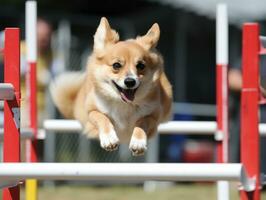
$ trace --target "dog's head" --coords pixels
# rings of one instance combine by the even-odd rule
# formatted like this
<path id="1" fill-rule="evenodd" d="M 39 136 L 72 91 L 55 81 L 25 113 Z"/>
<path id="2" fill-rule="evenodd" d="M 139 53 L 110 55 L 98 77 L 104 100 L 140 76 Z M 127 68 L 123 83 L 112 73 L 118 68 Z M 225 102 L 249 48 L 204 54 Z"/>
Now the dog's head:
<path id="1" fill-rule="evenodd" d="M 132 103 L 145 97 L 158 80 L 162 69 L 162 57 L 156 52 L 155 48 L 159 39 L 160 31 L 158 24 L 156 23 L 150 28 L 146 35 L 137 37 L 138 38 L 124 41 L 119 41 L 119 34 L 111 28 L 106 18 L 102 18 L 94 36 L 94 47 L 92 56 L 90 60 L 89 69 L 93 74 L 97 88 L 111 98 L 122 100 L 127 103 Z"/>

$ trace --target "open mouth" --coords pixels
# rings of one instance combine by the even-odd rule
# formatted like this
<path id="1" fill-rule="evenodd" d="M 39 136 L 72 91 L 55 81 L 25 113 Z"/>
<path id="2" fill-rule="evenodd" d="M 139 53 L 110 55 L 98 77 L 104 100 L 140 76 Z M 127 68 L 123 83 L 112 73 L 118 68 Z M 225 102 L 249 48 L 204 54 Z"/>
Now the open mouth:
<path id="1" fill-rule="evenodd" d="M 127 102 L 125 103 L 132 102 L 134 100 L 135 96 L 135 95 L 137 88 L 133 89 L 125 89 L 121 87 L 117 84 L 116 83 L 115 81 L 112 81 L 115 86 L 119 92 L 123 101 Z"/>

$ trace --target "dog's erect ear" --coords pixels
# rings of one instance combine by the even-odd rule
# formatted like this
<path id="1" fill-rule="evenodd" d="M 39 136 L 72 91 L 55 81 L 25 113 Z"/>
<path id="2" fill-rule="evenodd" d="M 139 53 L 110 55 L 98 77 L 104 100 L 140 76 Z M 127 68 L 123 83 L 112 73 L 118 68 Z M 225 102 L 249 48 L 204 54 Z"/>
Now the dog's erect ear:
<path id="1" fill-rule="evenodd" d="M 108 20 L 104 17 L 102 17 L 99 25 L 94 36 L 94 50 L 101 50 L 105 48 L 108 44 L 113 44 L 119 41 L 119 36 L 117 32 L 115 30 L 111 29 L 110 24 L 109 26 Z"/>
<path id="2" fill-rule="evenodd" d="M 158 24 L 156 22 L 149 30 L 146 35 L 138 37 L 137 37 L 136 41 L 147 50 L 151 50 L 149 49 L 156 47 L 158 41 L 160 36 L 160 29 Z"/>

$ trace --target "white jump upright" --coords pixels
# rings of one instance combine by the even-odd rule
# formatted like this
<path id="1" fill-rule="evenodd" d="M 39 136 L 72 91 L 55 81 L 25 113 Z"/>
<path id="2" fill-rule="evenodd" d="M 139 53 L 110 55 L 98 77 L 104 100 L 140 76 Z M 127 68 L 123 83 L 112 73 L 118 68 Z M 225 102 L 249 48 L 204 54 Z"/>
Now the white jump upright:
<path id="1" fill-rule="evenodd" d="M 220 141 L 217 145 L 217 163 L 228 163 L 228 139 L 229 135 L 228 128 L 228 79 L 227 75 L 228 73 L 228 23 L 227 8 L 226 4 L 217 4 L 216 21 L 216 80 L 216 88 L 217 122 L 217 133 L 220 137 Z M 218 190 L 217 197 L 218 200 L 229 200 L 229 183 L 224 181 L 218 181 L 217 186 Z"/>

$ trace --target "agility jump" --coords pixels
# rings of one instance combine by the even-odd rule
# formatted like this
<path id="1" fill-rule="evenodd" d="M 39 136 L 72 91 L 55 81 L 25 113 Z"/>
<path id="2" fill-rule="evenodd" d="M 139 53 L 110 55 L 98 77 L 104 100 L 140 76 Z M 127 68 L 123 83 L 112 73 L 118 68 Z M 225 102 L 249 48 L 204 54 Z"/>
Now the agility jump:
<path id="1" fill-rule="evenodd" d="M 3 54 L 4 54 L 4 82 L 0 86 L 0 100 L 4 100 L 4 133 L 3 156 L 3 162 L 20 162 L 20 101 L 21 99 L 20 88 L 20 30 L 17 28 L 6 28 L 5 31 L 5 38 Z M 3 189 L 3 199 L 19 199 L 19 186 Z"/>
<path id="2" fill-rule="evenodd" d="M 245 46 L 243 48 L 243 72 L 242 111 L 241 123 L 242 128 L 241 139 L 242 146 L 241 153 L 242 164 L 119 164 L 115 164 L 105 163 L 101 164 L 91 163 L 87 164 L 75 163 L 58 164 L 54 163 L 6 163 L 0 164 L 0 184 L 5 187 L 3 195 L 4 200 L 19 200 L 19 182 L 29 178 L 44 180 L 124 180 L 160 180 L 205 181 L 238 181 L 242 184 L 241 200 L 248 199 L 259 200 L 260 190 L 259 158 L 258 145 L 259 138 L 258 127 L 258 102 L 259 98 L 258 71 L 258 65 L 259 55 L 262 50 L 259 45 L 259 28 L 257 24 L 245 24 L 243 30 L 243 39 Z M 19 122 L 19 114 L 18 110 L 20 105 L 19 74 L 19 29 L 6 29 L 5 34 L 4 58 L 5 60 L 5 83 L 0 87 L 1 95 L 3 90 L 15 99 L 10 100 L 5 97 L 0 97 L 5 100 L 4 147 L 4 162 L 19 162 L 20 131 Z M 218 131 L 220 141 L 229 138 L 223 134 L 226 132 L 227 124 L 214 124 L 215 129 L 214 132 Z M 221 119 L 227 118 L 225 112 L 217 112 L 225 115 Z M 224 151 L 221 142 L 221 157 Z M 222 99 L 226 106 L 226 95 Z M 220 162 L 228 162 L 223 157 Z M 228 63 L 220 63 L 225 65 Z M 5 87 L 9 87 L 8 91 Z"/>

